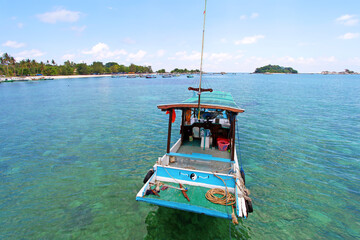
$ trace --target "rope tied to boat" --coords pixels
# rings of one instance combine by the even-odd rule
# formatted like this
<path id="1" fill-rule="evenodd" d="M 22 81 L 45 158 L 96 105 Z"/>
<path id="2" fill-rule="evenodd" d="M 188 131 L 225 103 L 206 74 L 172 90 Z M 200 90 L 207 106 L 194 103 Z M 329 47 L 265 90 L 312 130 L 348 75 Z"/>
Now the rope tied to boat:
<path id="1" fill-rule="evenodd" d="M 234 211 L 236 200 L 235 196 L 229 192 L 226 184 L 224 180 L 220 177 L 213 173 L 214 176 L 218 178 L 224 183 L 225 189 L 225 190 L 217 188 L 209 189 L 205 195 L 205 196 L 209 201 L 213 203 L 222 205 L 227 206 L 231 206 L 232 210 L 232 215 L 231 213 L 233 225 L 234 224 L 238 224 L 238 221 Z M 222 197 L 219 197 L 214 194 L 222 195 Z"/>

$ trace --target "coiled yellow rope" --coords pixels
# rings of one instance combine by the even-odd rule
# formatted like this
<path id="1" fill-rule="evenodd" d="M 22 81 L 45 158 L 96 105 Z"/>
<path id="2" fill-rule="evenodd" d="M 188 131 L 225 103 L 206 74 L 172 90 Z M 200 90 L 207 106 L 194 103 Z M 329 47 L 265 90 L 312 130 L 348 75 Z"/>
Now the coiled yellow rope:
<path id="1" fill-rule="evenodd" d="M 228 192 L 226 194 L 225 190 L 218 188 L 215 188 L 208 190 L 205 196 L 210 202 L 227 206 L 232 205 L 236 203 L 236 199 L 235 199 L 234 195 Z M 216 194 L 221 196 L 221 197 L 214 195 Z"/>

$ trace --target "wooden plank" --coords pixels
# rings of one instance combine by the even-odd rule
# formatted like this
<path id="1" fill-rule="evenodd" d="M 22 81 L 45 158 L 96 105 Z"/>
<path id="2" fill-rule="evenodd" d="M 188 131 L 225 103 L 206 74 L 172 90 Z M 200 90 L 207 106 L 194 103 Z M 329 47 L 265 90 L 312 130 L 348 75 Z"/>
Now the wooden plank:
<path id="1" fill-rule="evenodd" d="M 169 117 L 168 132 L 167 147 L 167 153 L 171 152 L 170 151 L 171 134 L 172 121 L 173 109 L 169 109 L 170 112 Z"/>

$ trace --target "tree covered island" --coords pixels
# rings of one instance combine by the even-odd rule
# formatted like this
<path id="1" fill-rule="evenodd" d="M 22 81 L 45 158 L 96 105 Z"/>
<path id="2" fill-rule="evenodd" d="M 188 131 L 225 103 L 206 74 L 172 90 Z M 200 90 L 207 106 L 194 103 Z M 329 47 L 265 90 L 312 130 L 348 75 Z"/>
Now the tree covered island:
<path id="1" fill-rule="evenodd" d="M 294 68 L 288 67 L 284 67 L 277 65 L 267 65 L 256 69 L 254 73 L 285 73 L 289 74 L 289 73 L 293 74 L 297 74 L 298 72 L 299 71 L 292 69 Z"/>

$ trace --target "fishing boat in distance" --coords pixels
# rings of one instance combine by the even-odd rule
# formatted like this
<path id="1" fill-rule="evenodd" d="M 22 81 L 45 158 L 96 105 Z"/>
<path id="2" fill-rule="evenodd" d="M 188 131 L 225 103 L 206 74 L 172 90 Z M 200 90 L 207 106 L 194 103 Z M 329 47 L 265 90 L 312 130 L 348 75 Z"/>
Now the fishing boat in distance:
<path id="1" fill-rule="evenodd" d="M 162 78 L 171 78 L 173 76 L 170 74 L 166 74 L 162 75 Z"/>
<path id="2" fill-rule="evenodd" d="M 142 187 L 136 196 L 136 200 L 166 207 L 222 218 L 231 219 L 234 224 L 238 224 L 238 217 L 245 218 L 253 211 L 252 204 L 248 191 L 245 186 L 245 174 L 241 164 L 240 168 L 236 150 L 236 116 L 245 111 L 238 107 L 230 93 L 201 88 L 204 38 L 204 29 L 203 31 L 199 84 L 198 88 L 191 87 L 187 89 L 193 92 L 193 96 L 179 103 L 166 104 L 156 106 L 169 116 L 166 153 L 158 159 L 145 176 Z M 171 146 L 172 125 L 176 119 L 176 111 L 181 112 L 180 138 Z M 204 23 L 205 30 L 205 24 L 206 2 L 205 0 Z"/>
<path id="3" fill-rule="evenodd" d="M 194 76 L 192 75 L 187 75 L 187 78 L 194 78 Z"/>

